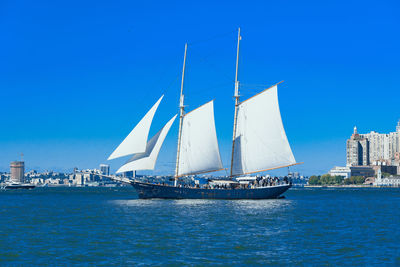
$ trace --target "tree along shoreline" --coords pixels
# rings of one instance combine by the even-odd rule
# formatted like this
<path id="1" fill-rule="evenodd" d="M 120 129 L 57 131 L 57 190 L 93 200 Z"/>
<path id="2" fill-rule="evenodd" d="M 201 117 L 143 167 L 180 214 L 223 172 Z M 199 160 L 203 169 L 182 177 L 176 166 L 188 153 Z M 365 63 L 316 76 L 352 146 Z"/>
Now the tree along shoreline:
<path id="1" fill-rule="evenodd" d="M 366 179 L 362 176 L 353 176 L 349 178 L 345 178 L 341 176 L 332 176 L 328 174 L 323 174 L 325 175 L 319 176 L 314 175 L 310 177 L 308 181 L 308 185 L 313 186 L 346 186 L 363 185 Z"/>

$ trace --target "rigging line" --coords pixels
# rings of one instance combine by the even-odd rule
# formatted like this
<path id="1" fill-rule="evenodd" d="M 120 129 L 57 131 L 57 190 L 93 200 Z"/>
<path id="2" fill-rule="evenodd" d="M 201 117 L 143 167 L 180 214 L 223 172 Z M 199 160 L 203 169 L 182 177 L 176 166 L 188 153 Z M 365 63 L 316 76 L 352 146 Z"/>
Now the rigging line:
<path id="1" fill-rule="evenodd" d="M 170 83 L 165 87 L 163 86 L 158 86 L 156 85 L 159 84 L 164 77 L 167 71 L 165 71 L 157 81 L 153 82 L 151 87 L 149 88 L 152 88 L 157 87 L 162 89 L 163 90 L 168 91 L 175 82 L 179 81 L 180 75 L 182 75 L 178 73 L 174 79 L 171 79 Z"/>
<path id="2" fill-rule="evenodd" d="M 205 39 L 199 40 L 192 42 L 188 43 L 188 45 L 195 45 L 199 44 L 213 40 L 221 38 L 229 35 L 236 32 L 236 30 L 232 31 L 227 32 L 212 36 L 212 37 Z"/>
<path id="3" fill-rule="evenodd" d="M 224 168 L 226 176 L 229 176 L 227 168 Z"/>
<path id="4" fill-rule="evenodd" d="M 156 81 L 152 83 L 154 88 L 156 85 L 156 84 L 160 83 L 162 79 L 166 76 L 166 73 L 170 70 L 169 68 L 165 68 L 165 70 L 161 73 L 163 74 L 159 75 L 160 78 L 156 80 Z M 174 83 L 179 80 L 181 76 L 181 72 L 179 71 L 178 71 L 175 79 L 172 79 L 171 81 L 165 89 L 167 91 L 172 85 Z"/>
<path id="5" fill-rule="evenodd" d="M 161 72 L 161 75 L 158 75 L 159 78 L 155 80 L 153 80 L 152 85 L 152 87 L 158 86 L 156 85 L 158 84 L 165 78 L 168 71 L 170 71 L 170 68 L 164 68 L 164 71 Z M 167 88 L 169 88 L 173 82 L 175 82 L 175 80 L 172 80 L 174 81 L 170 83 Z M 176 76 L 180 77 L 179 75 Z"/>
<path id="6" fill-rule="evenodd" d="M 172 85 L 173 84 L 177 81 L 179 81 L 179 79 L 181 75 L 179 72 L 176 76 L 176 78 L 172 80 L 171 81 L 167 87 L 165 87 L 166 92 Z"/>

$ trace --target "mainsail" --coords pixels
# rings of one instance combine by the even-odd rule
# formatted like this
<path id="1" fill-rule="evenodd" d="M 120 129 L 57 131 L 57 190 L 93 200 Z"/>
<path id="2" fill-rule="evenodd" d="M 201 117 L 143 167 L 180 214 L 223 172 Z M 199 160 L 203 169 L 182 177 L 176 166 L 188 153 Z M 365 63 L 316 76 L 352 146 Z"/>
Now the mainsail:
<path id="1" fill-rule="evenodd" d="M 179 151 L 178 176 L 188 175 L 209 172 L 223 169 L 220 155 L 215 127 L 213 101 L 211 101 L 186 114 L 183 118 L 181 138 L 181 143 Z"/>
<path id="2" fill-rule="evenodd" d="M 108 160 L 130 155 L 137 153 L 144 153 L 146 150 L 146 145 L 151 124 L 155 113 L 160 103 L 164 96 L 161 96 L 160 98 L 147 113 L 124 140 L 115 150 L 109 157 Z"/>
<path id="3" fill-rule="evenodd" d="M 143 170 L 154 170 L 158 155 L 165 138 L 169 131 L 177 115 L 175 115 L 162 129 L 149 140 L 146 147 L 146 151 L 142 153 L 136 154 L 124 165 L 119 168 L 117 172 L 118 173 L 130 171 Z"/>
<path id="4" fill-rule="evenodd" d="M 277 85 L 276 85 L 251 98 L 242 102 L 238 105 L 237 122 L 233 155 L 232 175 L 235 176 L 253 173 L 295 164 L 296 162 L 285 133 L 283 126 L 278 102 Z"/>

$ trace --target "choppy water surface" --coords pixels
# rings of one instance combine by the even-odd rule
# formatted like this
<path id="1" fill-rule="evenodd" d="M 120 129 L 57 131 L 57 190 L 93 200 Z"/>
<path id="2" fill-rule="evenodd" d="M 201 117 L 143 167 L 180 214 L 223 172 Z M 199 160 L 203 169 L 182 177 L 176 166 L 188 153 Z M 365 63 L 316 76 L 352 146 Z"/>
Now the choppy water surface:
<path id="1" fill-rule="evenodd" d="M 95 265 L 183 264 L 192 265 L 218 264 L 255 265 L 374 265 L 379 264 L 400 265 L 400 189 L 290 189 L 286 194 L 287 199 L 275 200 L 240 201 L 208 200 L 139 200 L 133 188 L 37 188 L 30 191 L 0 191 L 0 265 Z"/>

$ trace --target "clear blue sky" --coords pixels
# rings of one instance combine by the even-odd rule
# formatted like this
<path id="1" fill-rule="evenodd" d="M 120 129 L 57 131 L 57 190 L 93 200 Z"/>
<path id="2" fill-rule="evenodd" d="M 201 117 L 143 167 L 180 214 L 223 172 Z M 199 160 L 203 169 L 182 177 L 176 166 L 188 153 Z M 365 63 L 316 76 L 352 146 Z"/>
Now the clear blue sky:
<path id="1" fill-rule="evenodd" d="M 65 170 L 74 168 L 93 168 L 106 161 L 107 157 L 157 99 L 164 93 L 165 97 L 158 111 L 150 134 L 155 133 L 177 110 L 180 75 L 185 41 L 189 43 L 187 74 L 185 93 L 189 110 L 214 98 L 217 128 L 224 165 L 228 167 L 233 115 L 233 89 L 236 37 L 236 27 L 242 27 L 242 35 L 239 79 L 243 85 L 242 95 L 245 99 L 264 87 L 285 80 L 280 88 L 279 95 L 283 122 L 296 159 L 307 163 L 294 169 L 306 174 L 325 173 L 335 165 L 345 165 L 345 141 L 350 135 L 355 124 L 361 133 L 374 130 L 381 132 L 393 132 L 399 118 L 400 82 L 400 6 L 398 1 L 230 1 L 215 3 L 218 1 L 36 1 L 2 0 L 0 6 L 0 171 L 7 171 L 10 161 L 18 159 L 21 152 L 25 154 L 27 168 Z M 177 123 L 175 123 L 163 147 L 157 167 L 157 173 L 172 172 L 176 148 Z M 116 160 L 111 164 L 114 171 L 122 161 Z"/>

